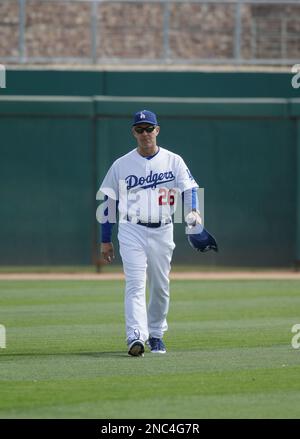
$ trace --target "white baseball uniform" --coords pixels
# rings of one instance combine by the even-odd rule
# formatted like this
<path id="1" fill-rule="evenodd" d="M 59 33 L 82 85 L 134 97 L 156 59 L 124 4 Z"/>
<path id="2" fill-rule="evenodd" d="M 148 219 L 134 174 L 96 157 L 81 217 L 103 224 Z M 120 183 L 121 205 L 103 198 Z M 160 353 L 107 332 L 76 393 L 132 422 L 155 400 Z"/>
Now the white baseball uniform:
<path id="1" fill-rule="evenodd" d="M 109 170 L 99 190 L 112 199 L 119 201 L 119 224 L 118 237 L 121 256 L 126 280 L 125 299 L 126 334 L 128 343 L 134 339 L 139 339 L 145 342 L 149 336 L 161 338 L 168 327 L 167 322 L 167 316 L 169 305 L 169 276 L 172 255 L 175 245 L 173 241 L 173 226 L 171 217 L 176 207 L 176 203 L 179 195 L 186 190 L 198 187 L 182 158 L 178 155 L 163 148 L 159 147 L 158 152 L 150 158 L 141 156 L 136 148 L 115 161 Z M 149 300 L 147 309 L 146 302 L 146 277 L 149 285 Z"/>

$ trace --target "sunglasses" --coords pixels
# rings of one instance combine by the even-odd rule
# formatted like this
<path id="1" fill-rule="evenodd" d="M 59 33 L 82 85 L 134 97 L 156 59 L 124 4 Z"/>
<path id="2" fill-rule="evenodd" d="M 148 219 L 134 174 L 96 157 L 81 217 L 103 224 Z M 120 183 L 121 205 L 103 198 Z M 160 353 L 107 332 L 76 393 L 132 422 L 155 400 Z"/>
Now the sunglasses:
<path id="1" fill-rule="evenodd" d="M 154 131 L 155 127 L 156 126 L 149 126 L 144 128 L 142 127 L 136 126 L 134 129 L 138 134 L 142 134 L 145 130 L 148 133 L 150 133 Z"/>

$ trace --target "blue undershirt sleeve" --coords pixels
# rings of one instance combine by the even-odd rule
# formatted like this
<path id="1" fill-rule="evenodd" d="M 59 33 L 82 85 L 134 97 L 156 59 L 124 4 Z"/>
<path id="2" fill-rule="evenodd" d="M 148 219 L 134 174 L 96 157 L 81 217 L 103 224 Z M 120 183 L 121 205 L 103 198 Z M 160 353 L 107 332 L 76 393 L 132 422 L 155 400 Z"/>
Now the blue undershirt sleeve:
<path id="1" fill-rule="evenodd" d="M 112 234 L 113 224 L 107 221 L 106 223 L 102 224 L 101 225 L 101 242 L 104 243 L 108 243 L 112 241 Z"/>
<path id="2" fill-rule="evenodd" d="M 199 202 L 197 194 L 197 188 L 193 188 L 187 190 L 182 193 L 184 205 L 184 209 L 185 215 L 190 212 L 194 210 L 199 210 Z"/>
<path id="3" fill-rule="evenodd" d="M 113 227 L 115 223 L 109 222 L 108 219 L 106 221 L 101 223 L 101 243 L 110 243 L 112 240 L 112 233 Z M 110 209 L 115 207 L 111 207 L 111 206 L 115 206 L 116 211 L 117 213 L 118 207 L 118 201 L 111 200 L 108 196 L 105 196 L 104 201 L 108 203 L 107 207 L 104 211 L 104 217 L 108 217 L 108 211 L 110 205 Z"/>

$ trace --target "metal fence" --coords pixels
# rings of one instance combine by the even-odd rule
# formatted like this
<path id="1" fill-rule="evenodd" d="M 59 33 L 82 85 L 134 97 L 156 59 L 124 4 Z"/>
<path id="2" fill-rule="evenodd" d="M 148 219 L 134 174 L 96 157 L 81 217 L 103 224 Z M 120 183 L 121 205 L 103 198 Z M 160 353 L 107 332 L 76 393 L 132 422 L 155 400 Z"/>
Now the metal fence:
<path id="1" fill-rule="evenodd" d="M 300 0 L 125 0 L 0 0 L 0 63 L 37 64 L 102 64 L 237 64 L 290 65 L 300 61 Z"/>

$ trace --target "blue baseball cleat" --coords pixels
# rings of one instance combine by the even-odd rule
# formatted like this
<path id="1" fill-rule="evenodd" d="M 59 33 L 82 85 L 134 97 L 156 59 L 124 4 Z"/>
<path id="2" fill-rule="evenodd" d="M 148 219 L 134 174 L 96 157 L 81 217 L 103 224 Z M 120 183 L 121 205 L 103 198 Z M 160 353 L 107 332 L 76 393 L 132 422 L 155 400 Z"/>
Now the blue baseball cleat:
<path id="1" fill-rule="evenodd" d="M 158 353 L 162 354 L 166 353 L 166 348 L 161 338 L 149 337 L 148 341 L 146 343 L 147 345 L 150 349 L 152 353 Z"/>

